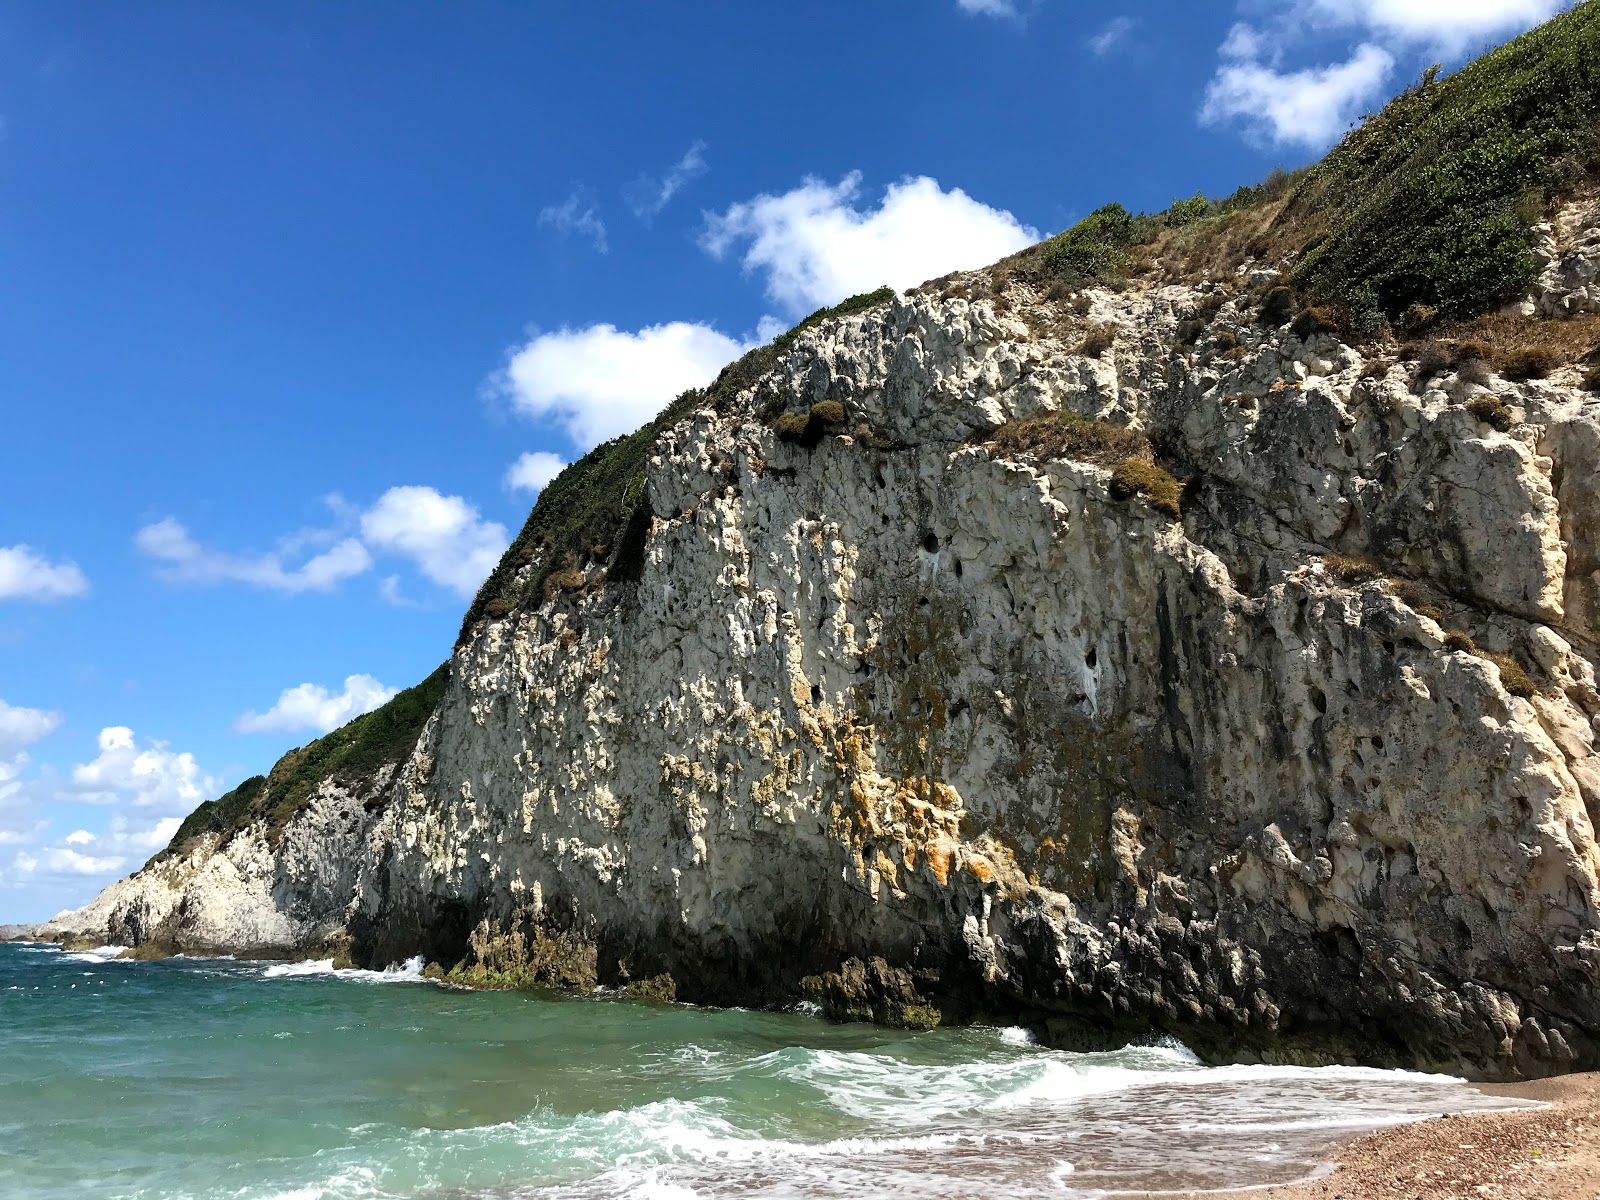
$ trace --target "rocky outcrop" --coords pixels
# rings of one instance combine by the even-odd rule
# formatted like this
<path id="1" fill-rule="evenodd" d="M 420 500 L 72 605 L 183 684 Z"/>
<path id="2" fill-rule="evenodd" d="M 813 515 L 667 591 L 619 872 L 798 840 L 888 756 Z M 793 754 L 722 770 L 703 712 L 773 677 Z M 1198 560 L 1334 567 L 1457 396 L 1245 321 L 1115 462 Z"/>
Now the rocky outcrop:
<path id="1" fill-rule="evenodd" d="M 753 390 L 680 422 L 658 441 L 647 476 L 653 519 L 636 581 L 570 578 L 545 601 L 486 620 L 455 654 L 449 688 L 408 762 L 357 784 L 325 784 L 276 841 L 252 829 L 156 863 L 46 930 L 189 948 L 348 946 L 357 961 L 381 964 L 420 954 L 451 969 L 615 984 L 670 974 L 681 1000 L 788 1004 L 806 994 L 834 1012 L 906 1024 L 985 1018 L 1024 1021 L 1074 1047 L 1170 1032 L 1211 1058 L 1395 1063 L 1502 1077 L 1600 1066 L 1600 867 L 1595 648 L 1600 636 L 1600 402 L 1570 370 L 1525 383 L 1362 353 L 1311 320 L 1263 324 L 1264 270 L 1197 286 L 1091 291 L 1059 300 L 1003 264 L 804 332 Z M 1051 413 L 1137 430 L 1182 484 L 1181 520 L 1128 493 L 1094 457 L 1055 457 L 996 431 Z M 781 439 L 776 419 L 829 402 L 844 414 L 814 446 Z"/>

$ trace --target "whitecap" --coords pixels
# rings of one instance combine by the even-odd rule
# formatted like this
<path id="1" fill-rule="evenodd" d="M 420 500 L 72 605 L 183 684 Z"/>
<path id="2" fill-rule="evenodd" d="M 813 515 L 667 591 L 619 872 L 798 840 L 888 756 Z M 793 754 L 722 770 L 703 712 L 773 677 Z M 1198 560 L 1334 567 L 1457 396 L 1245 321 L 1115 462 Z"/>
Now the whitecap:
<path id="1" fill-rule="evenodd" d="M 105 962 L 117 959 L 130 948 L 123 945 L 107 945 L 78 951 L 63 952 L 63 957 L 73 961 L 96 962 Z"/>
<path id="2" fill-rule="evenodd" d="M 422 956 L 416 956 L 401 964 L 378 970 L 335 967 L 332 959 L 327 959 L 275 964 L 261 970 L 261 979 L 327 977 L 350 981 L 374 983 L 404 983 L 424 981 L 423 970 L 425 964 Z"/>

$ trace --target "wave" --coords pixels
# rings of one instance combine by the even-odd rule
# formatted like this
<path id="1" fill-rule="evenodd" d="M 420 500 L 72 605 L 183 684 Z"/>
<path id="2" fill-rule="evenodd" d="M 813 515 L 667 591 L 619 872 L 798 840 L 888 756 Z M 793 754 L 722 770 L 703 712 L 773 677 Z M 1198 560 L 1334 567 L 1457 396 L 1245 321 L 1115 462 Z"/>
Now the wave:
<path id="1" fill-rule="evenodd" d="M 335 967 L 333 959 L 327 959 L 275 964 L 261 970 L 260 977 L 266 979 L 328 977 L 351 981 L 374 983 L 405 983 L 426 982 L 423 972 L 424 959 L 417 955 L 401 964 L 378 970 Z"/>
<path id="2" fill-rule="evenodd" d="M 62 951 L 62 957 L 68 960 L 90 962 L 105 962 L 117 959 L 131 947 L 122 945 L 107 945 L 88 949 L 73 951 Z"/>

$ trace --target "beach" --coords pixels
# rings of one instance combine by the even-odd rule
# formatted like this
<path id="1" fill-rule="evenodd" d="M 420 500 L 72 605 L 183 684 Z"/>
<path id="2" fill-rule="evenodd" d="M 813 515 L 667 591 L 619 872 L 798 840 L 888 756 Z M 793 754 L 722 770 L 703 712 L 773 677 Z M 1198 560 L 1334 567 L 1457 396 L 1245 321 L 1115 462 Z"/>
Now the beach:
<path id="1" fill-rule="evenodd" d="M 1268 1200 L 1597 1200 L 1600 1188 L 1600 1073 L 1586 1073 L 1525 1083 L 1478 1086 L 1487 1095 L 1535 1101 L 1547 1107 L 1513 1111 L 1450 1116 L 1379 1130 L 1341 1146 L 1333 1173 L 1315 1181 L 1254 1191 L 1250 1195 Z M 1198 1192 L 1183 1200 L 1201 1200 Z"/>

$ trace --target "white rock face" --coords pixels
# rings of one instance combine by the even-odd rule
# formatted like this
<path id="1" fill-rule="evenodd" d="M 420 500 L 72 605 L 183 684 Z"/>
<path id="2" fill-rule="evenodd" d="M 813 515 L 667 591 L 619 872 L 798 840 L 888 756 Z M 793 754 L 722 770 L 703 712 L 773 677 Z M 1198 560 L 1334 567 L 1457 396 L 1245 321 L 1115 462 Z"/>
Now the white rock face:
<path id="1" fill-rule="evenodd" d="M 359 959 L 461 958 L 469 930 L 531 923 L 592 942 L 606 979 L 672 972 L 681 999 L 747 1003 L 792 1001 L 804 978 L 839 1010 L 873 1006 L 841 964 L 878 955 L 909 995 L 946 1012 L 1023 1019 L 1074 1045 L 1164 1029 L 1217 1058 L 1357 1059 L 1508 1077 L 1600 1065 L 1595 644 L 1600 638 L 1600 401 L 1569 378 L 1491 386 L 1519 421 L 1498 433 L 1465 408 L 1484 386 L 1370 364 L 1334 338 L 1259 327 L 1248 296 L 1177 288 L 1089 295 L 1089 311 L 1074 317 L 1016 283 L 997 301 L 982 274 L 962 281 L 980 300 L 923 292 L 803 334 L 770 377 L 726 412 L 698 412 L 660 440 L 648 474 L 654 521 L 640 583 L 597 586 L 487 623 L 456 653 L 450 689 L 409 762 L 364 790 L 373 812 L 329 786 L 273 847 L 253 833 L 147 868 L 53 930 L 142 934 L 166 922 L 180 945 L 319 947 L 348 933 Z M 1004 422 L 1060 410 L 1142 429 L 1188 481 L 1181 522 L 1113 494 L 1106 468 L 999 453 L 988 436 Z M 779 441 L 765 418 L 774 396 L 796 411 L 829 399 L 848 411 L 845 430 L 809 450 Z M 1510 695 L 1495 662 L 1444 643 L 1448 629 L 1536 668 L 1537 698 Z M 1324 557 L 1367 558 L 1410 586 L 1330 573 Z M 1099 359 L 1076 353 L 1088 322 L 1114 324 L 1117 343 Z M 1189 346 L 1178 328 L 1198 311 L 1208 324 Z"/>

